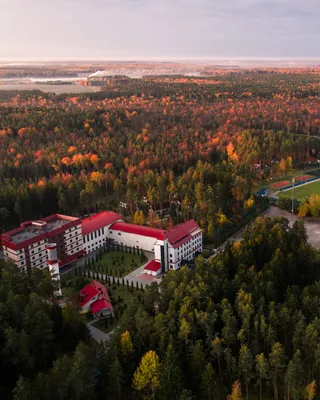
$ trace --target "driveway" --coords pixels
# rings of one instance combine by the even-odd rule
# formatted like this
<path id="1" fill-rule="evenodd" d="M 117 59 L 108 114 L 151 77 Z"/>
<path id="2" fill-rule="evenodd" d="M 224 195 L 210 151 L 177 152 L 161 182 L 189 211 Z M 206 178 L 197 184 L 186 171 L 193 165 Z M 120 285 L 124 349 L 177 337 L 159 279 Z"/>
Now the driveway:
<path id="1" fill-rule="evenodd" d="M 110 340 L 110 336 L 112 335 L 113 331 L 112 331 L 108 334 L 107 334 L 91 325 L 98 320 L 94 320 L 87 323 L 87 326 L 90 331 L 92 338 L 98 342 L 102 342 L 101 341 L 105 342 Z"/>
<path id="2" fill-rule="evenodd" d="M 153 282 L 156 282 L 160 284 L 162 278 L 161 277 L 154 277 L 150 275 L 144 273 L 144 267 L 154 258 L 154 254 L 151 252 L 145 252 L 146 257 L 147 256 L 148 260 L 145 264 L 140 267 L 126 276 L 124 277 L 125 283 L 128 279 L 130 285 L 132 281 L 135 287 L 136 283 L 137 281 L 140 287 L 141 284 L 145 287 Z"/>

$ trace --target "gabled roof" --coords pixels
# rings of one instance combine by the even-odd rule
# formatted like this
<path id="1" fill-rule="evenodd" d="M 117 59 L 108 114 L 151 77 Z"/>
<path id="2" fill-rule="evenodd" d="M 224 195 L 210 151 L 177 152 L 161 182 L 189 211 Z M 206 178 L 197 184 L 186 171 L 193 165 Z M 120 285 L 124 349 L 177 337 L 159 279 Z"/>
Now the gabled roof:
<path id="1" fill-rule="evenodd" d="M 81 290 L 80 291 L 80 307 L 82 307 L 87 303 L 95 296 L 99 293 L 98 289 L 96 289 L 93 285 L 89 284 L 88 284 Z"/>
<path id="2" fill-rule="evenodd" d="M 166 231 L 161 229 L 149 227 L 122 222 L 117 222 L 108 229 L 118 231 L 135 234 L 143 236 L 152 237 L 159 240 L 163 240 Z"/>
<path id="3" fill-rule="evenodd" d="M 190 238 L 192 233 L 199 229 L 200 229 L 198 224 L 197 224 L 195 220 L 192 219 L 176 226 L 170 230 L 166 232 L 165 239 L 169 239 L 168 240 L 172 245 L 177 244 L 181 241 L 188 237 Z"/>
<path id="4" fill-rule="evenodd" d="M 161 264 L 155 260 L 151 260 L 144 268 L 144 270 L 152 271 L 154 272 L 158 272 L 161 268 Z"/>
<path id="5" fill-rule="evenodd" d="M 104 299 L 105 299 L 110 302 L 110 299 L 107 290 L 105 286 L 99 282 L 93 279 L 92 284 L 96 289 L 102 293 Z"/>
<path id="6" fill-rule="evenodd" d="M 121 220 L 121 216 L 118 214 L 114 212 L 110 211 L 103 211 L 92 216 L 84 219 L 83 221 L 82 219 L 82 234 L 85 235 L 89 234 L 104 227 L 112 224 L 116 222 L 117 221 Z"/>
<path id="7" fill-rule="evenodd" d="M 104 299 L 99 299 L 97 300 L 91 304 L 91 309 L 94 314 L 99 312 L 105 309 L 108 309 L 112 311 L 113 309 L 111 302 Z"/>
<path id="8" fill-rule="evenodd" d="M 93 279 L 91 284 L 87 284 L 80 292 L 80 307 L 83 307 L 96 296 L 98 295 L 98 299 L 93 302 L 90 306 L 93 313 L 99 312 L 103 309 L 110 309 L 112 312 L 113 308 L 106 288 L 103 284 Z"/>

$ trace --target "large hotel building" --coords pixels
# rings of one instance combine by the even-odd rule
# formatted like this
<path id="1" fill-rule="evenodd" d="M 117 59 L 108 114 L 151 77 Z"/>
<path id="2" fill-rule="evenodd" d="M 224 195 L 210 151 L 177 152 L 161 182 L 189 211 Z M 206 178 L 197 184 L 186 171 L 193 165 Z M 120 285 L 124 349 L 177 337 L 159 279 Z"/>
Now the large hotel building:
<path id="1" fill-rule="evenodd" d="M 40 220 L 24 222 L 17 228 L 2 235 L 2 243 L 5 259 L 13 261 L 17 266 L 25 270 L 29 268 L 47 268 L 47 259 L 46 244 L 51 243 L 56 243 L 60 268 L 102 247 L 109 241 L 119 245 L 132 247 L 153 253 L 155 257 L 144 268 L 145 273 L 156 275 L 171 270 L 178 270 L 184 262 L 193 260 L 202 250 L 202 231 L 194 220 L 187 221 L 169 230 L 165 230 L 132 224 L 124 222 L 119 214 L 108 211 L 104 211 L 82 220 L 77 218 L 56 214 Z"/>

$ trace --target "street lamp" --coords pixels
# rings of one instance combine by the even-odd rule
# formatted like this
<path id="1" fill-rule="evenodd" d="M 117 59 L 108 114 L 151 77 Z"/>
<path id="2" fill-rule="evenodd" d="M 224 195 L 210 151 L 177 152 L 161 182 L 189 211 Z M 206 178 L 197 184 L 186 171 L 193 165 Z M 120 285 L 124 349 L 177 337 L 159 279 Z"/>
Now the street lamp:
<path id="1" fill-rule="evenodd" d="M 295 178 L 293 178 L 292 181 L 292 207 L 291 211 L 293 215 L 294 212 L 294 188 Z"/>

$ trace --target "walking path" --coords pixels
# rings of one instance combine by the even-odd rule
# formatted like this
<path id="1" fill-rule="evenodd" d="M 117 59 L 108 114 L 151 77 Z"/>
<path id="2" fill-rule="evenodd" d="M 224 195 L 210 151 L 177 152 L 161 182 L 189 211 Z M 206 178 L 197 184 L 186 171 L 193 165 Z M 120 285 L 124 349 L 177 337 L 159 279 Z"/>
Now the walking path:
<path id="1" fill-rule="evenodd" d="M 108 334 L 107 334 L 93 326 L 91 325 L 97 321 L 97 319 L 94 320 L 87 323 L 87 326 L 93 339 L 97 341 L 97 342 L 101 342 L 101 341 L 105 342 L 110 340 L 110 336 L 112 335 L 113 331 L 112 331 Z"/>

